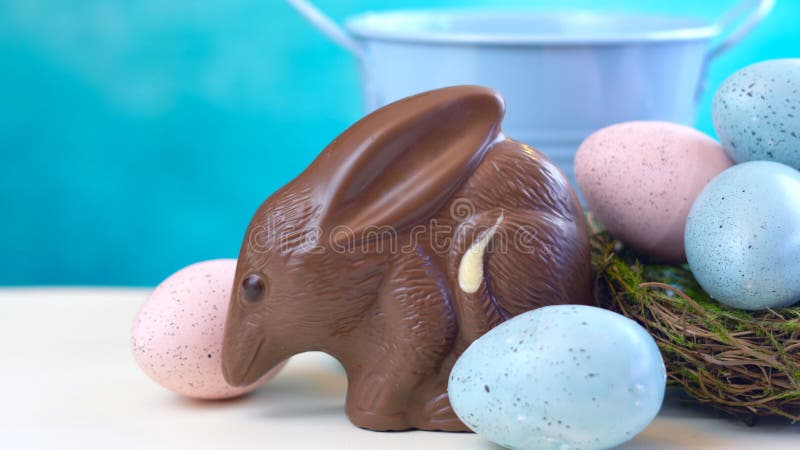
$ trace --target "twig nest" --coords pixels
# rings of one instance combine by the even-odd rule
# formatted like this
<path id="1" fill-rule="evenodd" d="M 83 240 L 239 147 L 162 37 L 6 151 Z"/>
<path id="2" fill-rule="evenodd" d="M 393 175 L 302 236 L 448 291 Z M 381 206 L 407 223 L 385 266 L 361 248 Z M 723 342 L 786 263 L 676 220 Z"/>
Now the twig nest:
<path id="1" fill-rule="evenodd" d="M 664 357 L 669 384 L 680 387 L 695 400 L 739 417 L 751 424 L 758 416 L 781 416 L 800 422 L 800 307 L 750 312 L 729 308 L 711 299 L 699 285 L 686 266 L 649 264 L 630 251 L 615 251 L 615 242 L 607 232 L 597 232 L 592 236 L 593 260 L 597 276 L 596 292 L 598 304 L 633 319 L 645 327 L 655 339 Z"/>

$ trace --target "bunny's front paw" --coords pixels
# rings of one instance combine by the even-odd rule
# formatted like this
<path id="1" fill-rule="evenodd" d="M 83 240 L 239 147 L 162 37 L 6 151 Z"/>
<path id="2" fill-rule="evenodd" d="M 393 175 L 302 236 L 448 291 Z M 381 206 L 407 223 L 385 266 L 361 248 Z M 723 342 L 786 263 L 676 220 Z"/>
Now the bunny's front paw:
<path id="1" fill-rule="evenodd" d="M 373 373 L 367 377 L 362 384 L 360 395 L 358 400 L 358 406 L 365 411 L 378 411 L 386 409 L 392 402 L 392 391 L 387 389 L 388 383 L 386 377 L 381 374 L 377 374 Z M 387 413 L 392 411 L 383 411 Z"/>
<path id="2" fill-rule="evenodd" d="M 442 392 L 429 400 L 423 407 L 422 412 L 421 423 L 417 424 L 416 428 L 427 430 L 452 431 L 470 431 L 455 414 L 450 403 L 449 398 L 446 392 Z"/>
<path id="3" fill-rule="evenodd" d="M 404 414 L 386 415 L 370 411 L 366 411 L 356 407 L 354 408 L 348 408 L 347 414 L 351 422 L 358 427 L 375 431 L 402 431 L 415 428 L 407 422 Z"/>
<path id="4" fill-rule="evenodd" d="M 378 373 L 373 373 L 366 377 L 358 384 L 350 388 L 347 404 L 347 414 L 353 424 L 362 428 L 381 431 L 396 430 L 394 431 L 405 430 L 413 428 L 406 419 L 406 415 L 400 406 L 404 403 L 399 396 L 397 383 Z"/>

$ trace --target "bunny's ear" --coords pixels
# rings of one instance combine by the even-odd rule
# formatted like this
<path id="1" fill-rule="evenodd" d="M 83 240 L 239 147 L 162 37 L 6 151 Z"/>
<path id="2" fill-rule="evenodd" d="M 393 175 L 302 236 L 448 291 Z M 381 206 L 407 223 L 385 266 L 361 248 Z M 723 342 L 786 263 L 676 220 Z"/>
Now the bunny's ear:
<path id="1" fill-rule="evenodd" d="M 404 99 L 376 111 L 355 124 L 332 142 L 314 163 L 315 170 L 326 171 L 327 182 L 320 193 L 323 210 L 320 224 L 324 233 L 343 229 L 357 240 L 370 227 L 393 227 L 397 230 L 425 220 L 435 214 L 473 172 L 490 146 L 500 136 L 500 125 L 504 112 L 504 101 L 494 90 L 476 86 L 457 86 L 428 92 Z"/>

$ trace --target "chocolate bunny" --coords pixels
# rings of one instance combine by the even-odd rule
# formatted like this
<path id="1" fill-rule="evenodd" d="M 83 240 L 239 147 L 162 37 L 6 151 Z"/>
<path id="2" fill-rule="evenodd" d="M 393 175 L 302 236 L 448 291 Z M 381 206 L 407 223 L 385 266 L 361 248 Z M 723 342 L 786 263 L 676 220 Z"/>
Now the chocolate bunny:
<path id="1" fill-rule="evenodd" d="M 500 129 L 505 103 L 494 90 L 475 86 L 458 86 L 431 91 L 398 101 L 368 115 L 336 138 L 301 175 L 266 199 L 249 225 L 240 253 L 226 325 L 222 358 L 225 377 L 233 385 L 250 384 L 288 356 L 307 351 L 323 351 L 336 357 L 345 368 L 349 382 L 345 411 L 356 426 L 376 430 L 468 430 L 452 411 L 447 394 L 447 379 L 455 360 L 472 341 L 510 317 L 544 305 L 589 302 L 591 273 L 588 238 L 580 205 L 566 179 L 550 161 L 535 149 L 505 137 Z"/>

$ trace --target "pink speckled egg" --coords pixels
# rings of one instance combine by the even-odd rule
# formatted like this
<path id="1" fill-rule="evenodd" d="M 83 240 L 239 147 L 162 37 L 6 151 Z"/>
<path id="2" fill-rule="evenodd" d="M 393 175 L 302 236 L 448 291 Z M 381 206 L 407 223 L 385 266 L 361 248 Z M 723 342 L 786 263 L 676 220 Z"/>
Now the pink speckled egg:
<path id="1" fill-rule="evenodd" d="M 617 238 L 630 247 L 663 262 L 685 263 L 684 230 L 689 210 L 702 189 L 709 181 L 732 164 L 721 145 L 710 137 L 692 128 L 668 122 L 640 121 L 621 123 L 599 130 L 582 143 L 575 158 L 575 175 L 580 190 L 590 211 Z"/>
<path id="2" fill-rule="evenodd" d="M 138 364 L 147 375 L 167 389 L 189 397 L 204 399 L 220 399 L 236 397 L 251 391 L 265 384 L 282 368 L 282 364 L 266 374 L 255 383 L 245 387 L 233 387 L 227 384 L 222 374 L 221 353 L 224 328 L 237 260 L 231 259 L 219 259 L 197 263 L 184 268 L 167 278 L 151 293 L 142 306 L 134 322 L 132 333 L 133 354 Z"/>

